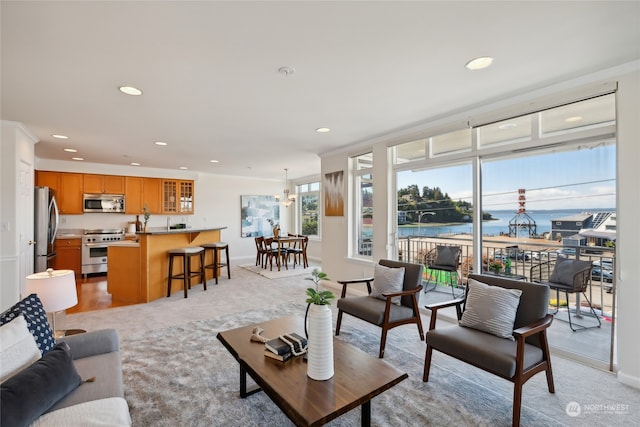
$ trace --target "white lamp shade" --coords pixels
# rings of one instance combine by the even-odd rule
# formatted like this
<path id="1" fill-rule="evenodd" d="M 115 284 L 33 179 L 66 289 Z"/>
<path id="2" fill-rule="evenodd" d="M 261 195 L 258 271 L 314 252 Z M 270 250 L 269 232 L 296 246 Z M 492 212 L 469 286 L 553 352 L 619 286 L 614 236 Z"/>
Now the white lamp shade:
<path id="1" fill-rule="evenodd" d="M 50 313 L 64 310 L 74 306 L 78 303 L 75 278 L 75 273 L 71 270 L 56 270 L 48 269 L 47 271 L 33 274 L 26 277 L 26 288 L 27 294 L 37 294 L 43 305 L 45 311 Z"/>

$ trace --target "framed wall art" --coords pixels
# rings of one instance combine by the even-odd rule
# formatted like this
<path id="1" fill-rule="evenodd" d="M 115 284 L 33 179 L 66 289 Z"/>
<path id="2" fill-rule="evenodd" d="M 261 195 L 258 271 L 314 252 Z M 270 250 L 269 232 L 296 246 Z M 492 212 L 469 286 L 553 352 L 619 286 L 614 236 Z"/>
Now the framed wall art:
<path id="1" fill-rule="evenodd" d="M 250 237 L 271 236 L 273 232 L 273 228 L 270 223 L 270 221 L 275 224 L 279 224 L 279 205 L 274 196 L 270 195 L 241 195 L 241 237 Z"/>
<path id="2" fill-rule="evenodd" d="M 343 175 L 343 171 L 334 172 L 325 174 L 324 187 L 324 196 L 325 216 L 344 216 L 343 184 L 344 179 Z"/>

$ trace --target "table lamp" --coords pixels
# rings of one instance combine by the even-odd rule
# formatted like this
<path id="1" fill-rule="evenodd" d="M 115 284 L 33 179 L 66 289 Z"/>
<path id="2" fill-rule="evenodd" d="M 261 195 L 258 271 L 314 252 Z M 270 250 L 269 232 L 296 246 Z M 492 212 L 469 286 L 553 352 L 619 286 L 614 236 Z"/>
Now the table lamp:
<path id="1" fill-rule="evenodd" d="M 43 272 L 37 273 L 27 276 L 26 281 L 26 288 L 27 294 L 37 294 L 43 305 L 44 310 L 48 313 L 52 313 L 52 320 L 55 339 L 62 338 L 65 334 L 64 330 L 60 331 L 56 330 L 56 313 L 67 309 L 74 306 L 78 303 L 75 278 L 75 273 L 71 270 L 54 270 L 50 268 Z"/>

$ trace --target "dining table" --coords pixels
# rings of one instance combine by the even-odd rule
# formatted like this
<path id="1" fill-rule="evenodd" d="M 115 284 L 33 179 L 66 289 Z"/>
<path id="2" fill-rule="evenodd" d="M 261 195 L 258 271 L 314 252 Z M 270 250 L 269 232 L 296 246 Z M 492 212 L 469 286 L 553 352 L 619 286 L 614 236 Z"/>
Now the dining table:
<path id="1" fill-rule="evenodd" d="M 301 248 L 305 237 L 303 236 L 279 236 L 273 238 L 273 242 L 277 244 L 277 258 L 276 256 L 277 264 L 277 268 L 279 272 L 281 269 L 281 259 L 282 255 L 286 253 L 287 248 L 292 244 L 300 243 Z M 288 266 L 286 263 L 285 266 L 288 270 Z"/>

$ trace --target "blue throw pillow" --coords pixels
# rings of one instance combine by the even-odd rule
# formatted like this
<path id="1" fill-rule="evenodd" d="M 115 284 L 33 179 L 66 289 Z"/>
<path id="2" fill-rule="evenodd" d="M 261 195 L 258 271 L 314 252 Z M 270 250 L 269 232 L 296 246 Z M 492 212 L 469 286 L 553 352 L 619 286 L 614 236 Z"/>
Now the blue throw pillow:
<path id="1" fill-rule="evenodd" d="M 56 344 L 54 337 L 47 318 L 47 315 L 40 300 L 36 294 L 31 294 L 8 309 L 0 315 L 0 325 L 4 325 L 21 315 L 25 318 L 29 330 L 33 336 L 42 355 L 52 350 Z"/>
<path id="2" fill-rule="evenodd" d="M 0 385 L 0 404 L 2 408 L 0 412 L 0 425 L 13 427 L 28 426 L 56 403 L 78 387 L 83 382 L 73 363 L 70 349 L 67 343 L 61 342 L 43 357 L 30 366 L 24 369 L 7 380 Z"/>

